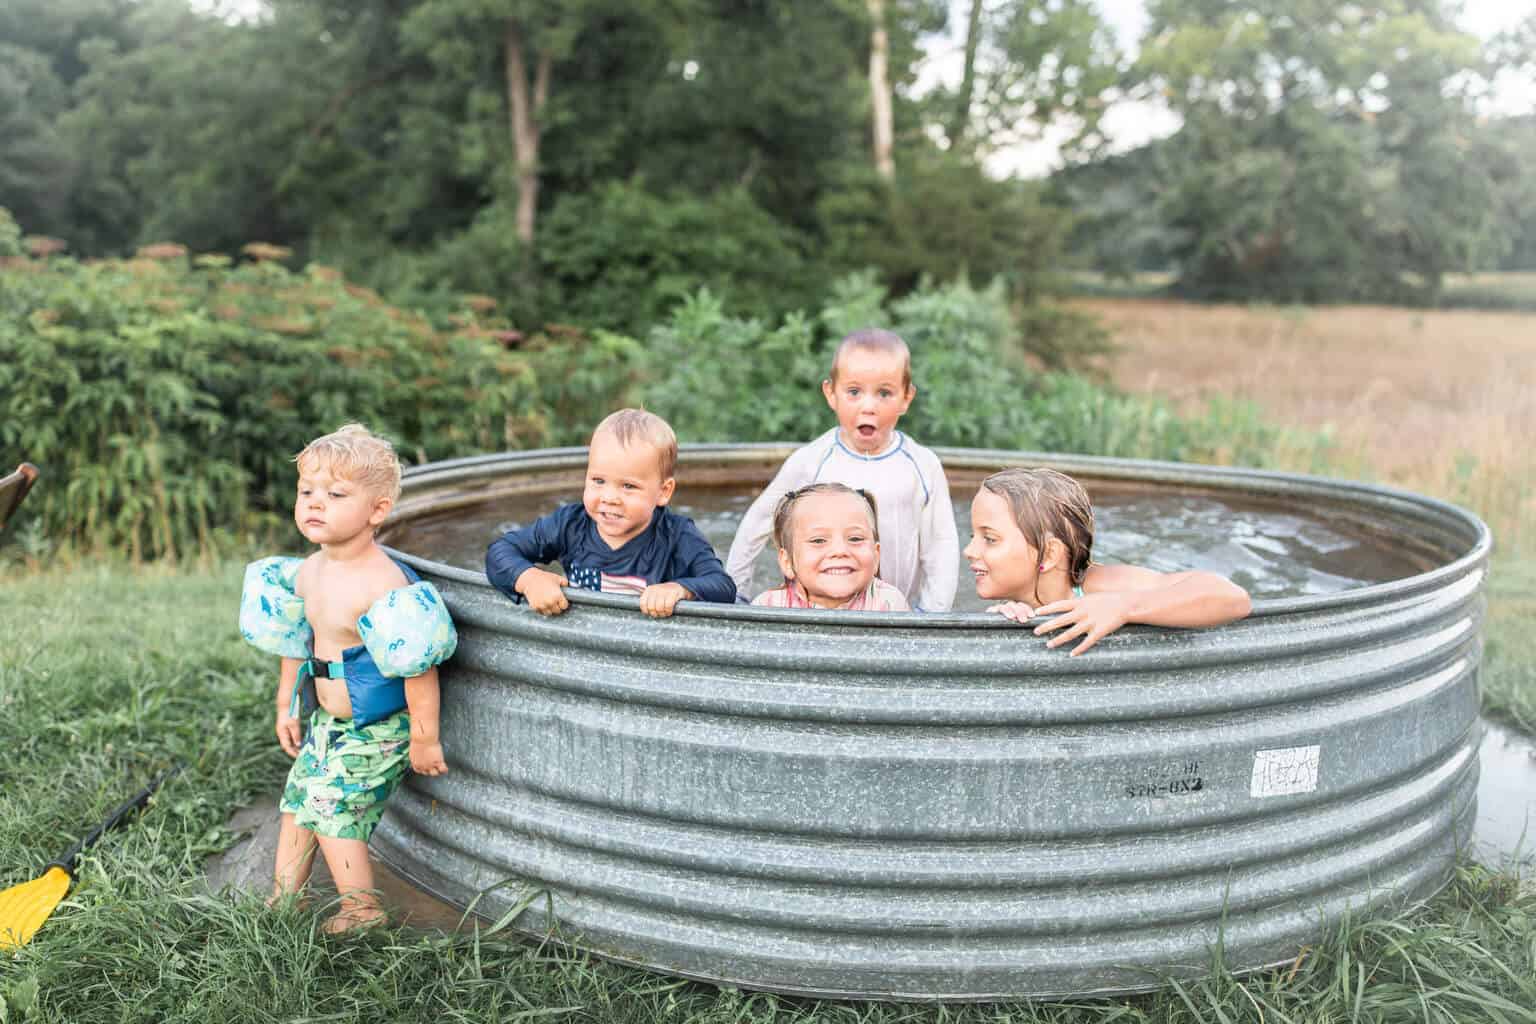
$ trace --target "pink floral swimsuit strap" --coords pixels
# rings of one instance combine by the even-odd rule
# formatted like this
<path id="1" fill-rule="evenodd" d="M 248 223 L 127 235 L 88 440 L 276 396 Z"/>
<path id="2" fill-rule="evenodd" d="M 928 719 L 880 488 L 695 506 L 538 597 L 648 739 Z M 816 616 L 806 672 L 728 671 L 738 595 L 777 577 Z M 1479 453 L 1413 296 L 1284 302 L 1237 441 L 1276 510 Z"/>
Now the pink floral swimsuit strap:
<path id="1" fill-rule="evenodd" d="M 868 587 L 858 595 L 847 605 L 837 610 L 860 611 L 886 611 L 893 610 L 892 605 L 881 597 L 878 591 L 878 580 L 872 580 Z M 763 603 L 772 607 L 797 608 L 811 608 L 815 607 L 795 584 L 791 582 L 772 592 L 777 596 Z"/>

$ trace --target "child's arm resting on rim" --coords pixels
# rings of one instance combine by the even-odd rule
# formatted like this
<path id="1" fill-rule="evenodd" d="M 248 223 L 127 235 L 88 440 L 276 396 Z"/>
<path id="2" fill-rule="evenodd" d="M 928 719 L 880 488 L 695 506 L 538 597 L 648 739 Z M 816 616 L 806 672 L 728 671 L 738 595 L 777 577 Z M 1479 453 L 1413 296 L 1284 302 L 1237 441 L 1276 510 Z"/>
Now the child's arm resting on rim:
<path id="1" fill-rule="evenodd" d="M 559 558 L 565 553 L 564 527 L 570 515 L 566 507 L 538 519 L 527 527 L 509 531 L 488 546 L 485 565 L 488 580 L 500 591 L 516 603 L 528 602 L 539 614 L 557 614 L 567 609 L 568 603 L 560 588 L 570 585 L 566 577 L 537 568 L 537 564 Z"/>
<path id="2" fill-rule="evenodd" d="M 445 774 L 448 770 L 439 736 L 440 694 L 437 669 L 435 665 L 423 673 L 405 680 L 405 696 L 410 719 L 409 759 L 412 769 L 421 774 L 433 776 Z"/>
<path id="3" fill-rule="evenodd" d="M 1252 607 L 1248 592 L 1225 578 L 1208 572 L 1192 571 L 1164 574 L 1136 566 L 1091 566 L 1084 582 L 1085 596 L 1052 602 L 1034 610 L 1036 615 L 1053 615 L 1057 617 L 1034 628 L 1036 636 L 1063 629 L 1045 645 L 1051 649 L 1081 638 L 1070 654 L 1077 656 L 1095 645 L 1099 640 L 1129 623 L 1186 628 L 1220 625 L 1246 616 Z"/>
<path id="4" fill-rule="evenodd" d="M 515 600 L 524 600 L 537 612 L 544 615 L 559 615 L 569 607 L 569 602 L 562 592 L 562 588 L 570 585 L 567 577 L 531 566 L 517 576 L 514 585 Z"/>
<path id="5" fill-rule="evenodd" d="M 734 603 L 738 587 L 733 579 L 728 575 L 711 545 L 691 520 L 683 520 L 669 568 L 675 570 L 677 579 L 648 586 L 640 597 L 642 613 L 658 618 L 670 616 L 680 600 L 700 600 L 721 603 Z"/>

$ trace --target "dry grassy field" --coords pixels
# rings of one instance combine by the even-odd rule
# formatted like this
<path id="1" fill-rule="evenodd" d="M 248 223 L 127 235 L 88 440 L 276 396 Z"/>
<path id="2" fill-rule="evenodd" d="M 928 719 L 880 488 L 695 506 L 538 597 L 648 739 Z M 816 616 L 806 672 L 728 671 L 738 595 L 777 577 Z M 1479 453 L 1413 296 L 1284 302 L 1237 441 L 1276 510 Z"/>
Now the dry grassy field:
<path id="1" fill-rule="evenodd" d="M 1275 421 L 1330 433 L 1340 467 L 1465 504 L 1487 518 L 1505 550 L 1527 549 L 1536 542 L 1536 313 L 1413 310 L 1383 307 L 1278 307 L 1192 304 L 1167 299 L 1078 299 L 1076 305 L 1101 317 L 1121 349 L 1104 367 L 1118 386 L 1130 392 L 1164 395 L 1186 409 L 1216 394 L 1251 400 Z"/>

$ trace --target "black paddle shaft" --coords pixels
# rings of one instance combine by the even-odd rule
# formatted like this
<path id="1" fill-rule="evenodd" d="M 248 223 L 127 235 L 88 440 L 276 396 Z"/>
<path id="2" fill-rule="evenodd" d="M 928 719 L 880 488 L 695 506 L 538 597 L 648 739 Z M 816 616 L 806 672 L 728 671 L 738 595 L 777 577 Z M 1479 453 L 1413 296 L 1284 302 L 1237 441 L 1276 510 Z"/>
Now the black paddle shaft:
<path id="1" fill-rule="evenodd" d="M 120 805 L 99 825 L 56 860 L 50 863 L 48 867 L 60 867 L 73 877 L 76 860 L 81 852 L 93 844 L 106 832 L 116 827 L 137 810 L 143 807 L 164 781 L 182 770 L 178 765 L 163 772 L 149 783 L 144 789 Z"/>

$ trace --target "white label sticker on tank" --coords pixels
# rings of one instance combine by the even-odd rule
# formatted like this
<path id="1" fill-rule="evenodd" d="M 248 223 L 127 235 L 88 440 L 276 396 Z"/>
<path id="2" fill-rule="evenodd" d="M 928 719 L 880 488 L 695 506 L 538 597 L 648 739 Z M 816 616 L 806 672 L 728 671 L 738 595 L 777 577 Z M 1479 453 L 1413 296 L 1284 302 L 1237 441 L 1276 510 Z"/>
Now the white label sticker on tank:
<path id="1" fill-rule="evenodd" d="M 1317 788 L 1319 776 L 1320 745 L 1255 751 L 1251 781 L 1251 797 L 1260 798 L 1312 792 Z"/>

